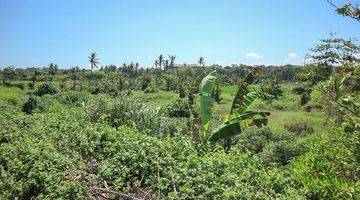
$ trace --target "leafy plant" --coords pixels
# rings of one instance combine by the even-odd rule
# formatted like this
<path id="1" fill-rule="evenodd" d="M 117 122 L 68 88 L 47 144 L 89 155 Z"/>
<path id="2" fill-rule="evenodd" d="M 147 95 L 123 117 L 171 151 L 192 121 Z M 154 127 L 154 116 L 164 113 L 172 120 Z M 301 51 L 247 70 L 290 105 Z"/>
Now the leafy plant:
<path id="1" fill-rule="evenodd" d="M 40 96 L 40 97 L 45 95 L 48 94 L 52 95 L 57 93 L 57 90 L 52 84 L 48 83 L 43 83 L 45 84 L 41 84 L 34 93 L 35 95 Z"/>
<path id="2" fill-rule="evenodd" d="M 280 84 L 278 82 L 271 80 L 267 81 L 265 81 L 260 84 L 261 99 L 265 100 L 269 100 L 278 99 L 279 96 L 282 96 L 282 92 Z"/>
<path id="3" fill-rule="evenodd" d="M 242 126 L 254 126 L 252 125 L 261 126 L 267 124 L 267 118 L 265 118 L 271 114 L 269 112 L 255 111 L 248 111 L 247 109 L 255 99 L 259 97 L 259 93 L 255 91 L 251 91 L 249 87 L 254 83 L 257 77 L 260 73 L 260 70 L 258 68 L 254 68 L 245 78 L 241 83 L 238 89 L 235 97 L 232 104 L 231 109 L 226 121 L 216 130 L 212 133 L 210 129 L 210 125 L 212 117 L 212 113 L 213 105 L 215 101 L 211 96 L 211 94 L 214 88 L 216 79 L 216 70 L 207 75 L 201 82 L 199 89 L 198 100 L 199 98 L 199 116 L 201 140 L 206 141 L 217 142 L 222 140 L 229 139 L 233 136 L 240 134 Z"/>

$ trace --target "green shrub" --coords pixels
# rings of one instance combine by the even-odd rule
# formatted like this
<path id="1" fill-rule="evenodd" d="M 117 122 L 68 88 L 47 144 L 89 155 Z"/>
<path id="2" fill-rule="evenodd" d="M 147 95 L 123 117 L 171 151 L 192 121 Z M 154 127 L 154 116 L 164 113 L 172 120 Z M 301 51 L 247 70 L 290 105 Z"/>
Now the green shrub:
<path id="1" fill-rule="evenodd" d="M 145 89 L 144 92 L 145 93 L 155 93 L 159 92 L 159 89 L 155 87 L 150 85 L 150 86 Z"/>
<path id="2" fill-rule="evenodd" d="M 261 98 L 264 100 L 269 100 L 278 99 L 278 97 L 283 95 L 283 90 L 282 92 L 281 87 L 279 83 L 275 81 L 271 80 L 267 80 L 269 81 L 262 82 L 260 85 Z"/>
<path id="3" fill-rule="evenodd" d="M 90 93 L 83 91 L 70 91 L 66 92 L 62 92 L 55 95 L 54 96 L 55 99 L 61 103 L 65 105 L 76 106 L 80 106 L 84 104 L 88 101 L 90 97 Z"/>
<path id="4" fill-rule="evenodd" d="M 183 117 L 188 118 L 191 116 L 192 110 L 190 106 L 188 105 L 188 101 L 184 99 L 177 99 L 177 100 L 164 107 L 165 111 L 168 115 L 170 117 Z"/>
<path id="5" fill-rule="evenodd" d="M 16 83 L 12 85 L 19 88 L 20 88 L 22 91 L 25 87 L 24 83 Z"/>
<path id="6" fill-rule="evenodd" d="M 20 104 L 21 102 L 19 97 L 17 96 L 11 96 L 7 98 L 6 101 L 15 106 Z"/>
<path id="7" fill-rule="evenodd" d="M 284 141 L 279 141 L 270 143 L 265 147 L 261 155 L 267 164 L 270 165 L 270 163 L 275 163 L 279 165 L 286 165 L 290 163 L 290 161 L 306 152 L 306 149 L 304 145 L 293 142 L 289 140 L 282 140 Z"/>
<path id="8" fill-rule="evenodd" d="M 319 135 L 313 139 L 310 151 L 298 159 L 294 164 L 294 178 L 299 181 L 306 192 L 306 196 L 310 199 L 360 199 L 360 186 L 359 177 L 360 173 L 359 162 L 360 136 L 359 132 L 352 134 L 348 134 L 341 130 L 333 130 L 324 135 Z"/>
<path id="9" fill-rule="evenodd" d="M 311 126 L 304 122 L 296 122 L 298 123 L 293 123 L 287 124 L 283 127 L 288 131 L 293 132 L 298 134 L 305 133 L 313 133 L 314 131 L 314 130 Z"/>
<path id="10" fill-rule="evenodd" d="M 227 153 L 217 146 L 198 146 L 189 135 L 181 135 L 167 136 L 160 138 L 151 136 L 123 126 L 114 128 L 102 123 L 91 123 L 83 116 L 79 109 L 65 110 L 61 113 L 40 113 L 23 117 L 15 116 L 17 112 L 10 106 L 0 105 L 5 112 L 0 112 L 0 124 L 11 124 L 11 129 L 0 129 L 1 136 L 8 135 L 6 142 L 1 144 L 0 153 L 1 172 L 0 193 L 0 199 L 64 199 L 79 199 L 96 198 L 96 192 L 98 188 L 115 192 L 102 194 L 115 199 L 120 197 L 114 193 L 122 193 L 136 197 L 140 191 L 146 191 L 146 198 L 175 199 L 248 199 L 286 198 L 303 198 L 286 171 L 274 168 L 264 168 L 260 159 L 249 154 L 240 152 L 236 149 L 230 149 Z"/>
<path id="11" fill-rule="evenodd" d="M 57 93 L 57 90 L 52 84 L 48 83 L 44 83 L 40 85 L 34 93 L 35 95 L 40 96 L 40 97 L 45 95 L 48 94 L 52 95 Z"/>
<path id="12" fill-rule="evenodd" d="M 38 101 L 39 101 L 37 97 L 31 95 L 31 97 L 30 95 L 24 104 L 22 108 L 23 109 L 21 110 L 27 114 L 31 114 L 36 110 L 34 109 L 38 108 Z"/>
<path id="13" fill-rule="evenodd" d="M 242 132 L 239 136 L 235 138 L 233 142 L 235 146 L 234 148 L 238 148 L 241 152 L 245 152 L 249 151 L 253 154 L 257 154 L 263 151 L 263 148 L 270 142 L 272 137 L 273 137 L 273 134 L 269 128 L 263 128 L 251 127 L 253 128 L 248 128 L 242 131 Z"/>
<path id="14" fill-rule="evenodd" d="M 33 90 L 35 85 L 34 82 L 29 82 L 28 84 L 28 88 L 31 90 Z"/>
<path id="15" fill-rule="evenodd" d="M 300 95 L 305 93 L 310 94 L 312 91 L 312 89 L 308 87 L 304 86 L 297 86 L 293 88 L 292 91 L 293 94 Z"/>

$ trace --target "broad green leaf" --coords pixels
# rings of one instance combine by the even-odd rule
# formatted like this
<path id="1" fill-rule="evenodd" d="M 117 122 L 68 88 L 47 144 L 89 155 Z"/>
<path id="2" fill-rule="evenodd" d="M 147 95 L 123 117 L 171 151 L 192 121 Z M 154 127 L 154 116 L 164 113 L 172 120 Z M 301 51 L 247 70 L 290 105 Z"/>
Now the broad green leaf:
<path id="1" fill-rule="evenodd" d="M 246 110 L 251 104 L 255 99 L 259 97 L 259 93 L 255 92 L 250 92 L 239 88 L 238 92 L 233 101 L 233 102 L 230 114 L 233 115 L 237 115 L 241 114 L 246 111 Z"/>
<path id="2" fill-rule="evenodd" d="M 209 127 L 212 117 L 212 113 L 214 105 L 215 100 L 211 97 L 210 96 L 200 95 L 200 110 L 199 114 L 201 119 L 201 131 L 202 133 L 207 131 Z"/>
<path id="3" fill-rule="evenodd" d="M 253 71 L 248 74 L 242 82 L 239 87 L 235 97 L 232 104 L 230 112 L 230 117 L 234 114 L 238 115 L 245 111 L 248 107 L 259 95 L 257 92 L 253 92 L 249 91 L 249 85 L 254 83 L 259 73 L 259 69 L 254 67 Z"/>
<path id="4" fill-rule="evenodd" d="M 214 71 L 210 73 L 201 81 L 199 88 L 199 93 L 202 94 L 208 94 L 210 95 L 214 87 L 217 76 L 216 78 L 216 71 Z"/>
<path id="5" fill-rule="evenodd" d="M 236 116 L 230 120 L 233 121 L 238 121 L 251 119 L 257 116 L 259 116 L 263 118 L 264 118 L 270 115 L 270 112 L 254 111 L 245 111 L 243 114 Z"/>
<path id="6" fill-rule="evenodd" d="M 214 132 L 209 139 L 212 142 L 216 142 L 230 137 L 233 136 L 237 135 L 241 133 L 241 130 L 239 122 L 229 123 L 227 122 L 223 124 L 223 126 Z"/>
<path id="7" fill-rule="evenodd" d="M 206 137 L 206 134 L 210 126 L 211 121 L 212 117 L 212 113 L 215 100 L 210 96 L 213 90 L 217 76 L 216 78 L 216 71 L 213 71 L 204 78 L 201 82 L 199 89 L 199 97 L 198 95 L 199 101 L 199 105 L 200 109 L 199 113 L 201 122 L 200 128 L 201 132 L 203 135 L 203 137 Z"/>

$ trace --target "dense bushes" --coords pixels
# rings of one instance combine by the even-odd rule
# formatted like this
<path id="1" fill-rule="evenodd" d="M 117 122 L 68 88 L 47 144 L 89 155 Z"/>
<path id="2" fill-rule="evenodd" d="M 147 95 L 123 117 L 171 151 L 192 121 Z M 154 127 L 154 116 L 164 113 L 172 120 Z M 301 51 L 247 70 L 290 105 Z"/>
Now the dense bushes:
<path id="1" fill-rule="evenodd" d="M 34 93 L 35 95 L 40 96 L 40 97 L 45 95 L 48 94 L 52 95 L 57 93 L 58 92 L 57 90 L 52 84 L 48 83 L 44 83 L 42 84 L 38 87 Z"/>
<path id="2" fill-rule="evenodd" d="M 294 163 L 294 176 L 302 185 L 306 190 L 306 196 L 310 199 L 359 199 L 360 195 L 360 184 L 359 180 L 360 174 L 359 160 L 360 138 L 360 133 L 349 134 L 340 129 L 338 130 L 334 130 L 325 135 L 319 135 L 312 140 L 312 145 L 310 151 L 303 156 Z"/>
<path id="3" fill-rule="evenodd" d="M 308 86 L 296 86 L 298 87 L 294 87 L 292 91 L 293 94 L 299 95 L 301 96 L 300 105 L 304 105 L 308 103 L 311 99 L 311 95 L 310 95 L 312 91 L 312 89 Z"/>
<path id="4" fill-rule="evenodd" d="M 177 100 L 171 103 L 163 108 L 169 117 L 182 117 L 189 118 L 191 115 L 193 111 L 189 105 L 187 100 L 185 99 L 177 99 Z"/>
<path id="5" fill-rule="evenodd" d="M 0 195 L 1 199 L 13 199 L 17 196 L 21 199 L 55 199 L 60 198 L 81 199 L 99 196 L 99 188 L 105 191 L 117 191 L 116 193 L 102 194 L 112 198 L 119 197 L 120 193 L 137 197 L 141 195 L 146 198 L 181 199 L 202 198 L 209 199 L 228 198 L 226 199 L 256 198 L 265 199 L 271 197 L 297 198 L 301 197 L 294 182 L 290 180 L 287 171 L 264 167 L 260 159 L 247 153 L 243 153 L 234 148 L 226 152 L 217 147 L 199 147 L 190 136 L 182 135 L 165 136 L 161 138 L 146 135 L 133 129 L 120 126 L 115 129 L 103 123 L 91 122 L 78 109 L 65 110 L 61 113 L 48 112 L 26 116 L 20 120 L 16 117 L 10 119 L 12 129 L 1 130 L 1 137 L 7 135 L 6 140 L 2 139 L 0 151 L 1 174 Z M 8 115 L 22 115 L 15 109 L 9 108 L 0 113 L 1 123 L 5 123 Z M 140 195 L 138 191 L 146 191 Z"/>
<path id="6" fill-rule="evenodd" d="M 286 124 L 284 127 L 285 129 L 291 132 L 298 133 L 296 134 L 305 133 L 313 133 L 314 131 L 314 129 L 306 123 L 304 122 L 300 122 L 296 123 Z"/>
<path id="7" fill-rule="evenodd" d="M 167 119 L 163 117 L 166 113 L 159 109 L 149 108 L 140 103 L 136 101 L 123 96 L 120 96 L 114 99 L 108 97 L 103 95 L 97 97 L 90 100 L 85 108 L 85 114 L 88 119 L 93 122 L 104 122 L 108 124 L 113 127 L 127 126 L 136 128 L 139 131 L 148 133 L 148 134 L 161 136 L 170 134 L 171 135 L 178 133 L 178 131 L 187 129 L 186 126 L 187 120 L 176 120 L 177 124 L 169 123 Z"/>
<path id="8" fill-rule="evenodd" d="M 274 164 L 281 165 L 286 165 L 293 159 L 302 154 L 306 151 L 306 147 L 302 144 L 297 142 L 294 134 L 290 133 L 279 133 L 273 134 L 269 128 L 248 128 L 234 140 L 235 147 L 242 152 L 248 152 L 252 154 L 256 154 L 261 157 L 265 165 L 270 165 Z"/>
<path id="9" fill-rule="evenodd" d="M 278 99 L 279 96 L 282 96 L 283 92 L 280 85 L 277 81 L 272 80 L 268 80 L 261 83 L 260 86 L 261 98 L 264 100 L 269 100 Z"/>

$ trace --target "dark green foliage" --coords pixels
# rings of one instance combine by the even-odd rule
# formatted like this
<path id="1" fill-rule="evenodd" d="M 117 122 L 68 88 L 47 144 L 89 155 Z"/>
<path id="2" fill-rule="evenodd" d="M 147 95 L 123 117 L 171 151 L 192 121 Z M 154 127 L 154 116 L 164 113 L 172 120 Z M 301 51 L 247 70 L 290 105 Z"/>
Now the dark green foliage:
<path id="1" fill-rule="evenodd" d="M 260 89 L 261 95 L 260 97 L 264 100 L 269 100 L 278 99 L 279 96 L 282 96 L 282 92 L 280 84 L 276 81 L 272 80 L 267 80 L 269 81 L 265 81 L 260 84 Z"/>
<path id="2" fill-rule="evenodd" d="M 158 90 L 155 86 L 151 85 L 145 89 L 144 92 L 145 93 L 155 93 L 159 92 L 159 88 Z"/>
<path id="3" fill-rule="evenodd" d="M 269 128 L 259 128 L 253 127 L 251 128 L 245 129 L 238 137 L 234 138 L 233 144 L 235 145 L 234 148 L 239 148 L 241 152 L 245 152 L 249 151 L 253 154 L 257 154 L 263 151 L 264 147 L 270 142 L 272 137 L 273 137 L 273 134 Z"/>
<path id="4" fill-rule="evenodd" d="M 44 83 L 42 84 L 38 87 L 34 93 L 35 95 L 40 96 L 40 97 L 45 95 L 47 94 L 52 95 L 57 93 L 57 90 L 52 84 L 48 83 Z"/>
<path id="5" fill-rule="evenodd" d="M 299 123 L 295 123 L 287 124 L 285 125 L 284 128 L 289 131 L 292 132 L 299 134 L 303 133 L 307 134 L 315 132 L 314 131 L 314 130 L 311 126 L 304 122 L 297 122 Z"/>
<path id="6" fill-rule="evenodd" d="M 185 98 L 186 96 L 185 90 L 184 89 L 181 85 L 179 88 L 179 97 L 181 98 Z"/>
<path id="7" fill-rule="evenodd" d="M 23 90 L 25 87 L 24 83 L 16 83 L 12 85 L 16 87 L 17 87 Z"/>
<path id="8" fill-rule="evenodd" d="M 35 86 L 34 82 L 29 82 L 28 84 L 28 88 L 31 90 L 35 89 L 34 88 L 34 84 Z"/>
<path id="9" fill-rule="evenodd" d="M 300 104 L 300 105 L 304 105 L 308 103 L 311 99 L 311 96 L 308 94 L 305 93 L 301 95 Z"/>
<path id="10" fill-rule="evenodd" d="M 19 82 L 21 83 L 11 83 L 11 82 L 7 80 L 3 80 L 2 82 L 2 86 L 3 85 L 7 87 L 17 87 L 23 90 L 25 87 L 24 83 Z"/>
<path id="11" fill-rule="evenodd" d="M 22 108 L 22 111 L 26 113 L 27 114 L 32 114 L 34 111 L 38 106 L 38 98 L 35 96 L 30 96 L 24 104 Z"/>
<path id="12" fill-rule="evenodd" d="M 292 91 L 293 94 L 300 95 L 305 93 L 310 94 L 312 91 L 312 89 L 308 87 L 304 86 L 297 86 L 293 88 Z"/>
<path id="13" fill-rule="evenodd" d="M 296 141 L 295 135 L 291 133 L 274 133 L 268 128 L 250 128 L 245 130 L 238 136 L 234 139 L 233 144 L 234 148 L 238 149 L 242 152 L 249 152 L 252 154 L 256 154 L 262 158 L 265 165 L 274 165 L 272 164 L 281 165 L 287 165 L 293 159 L 301 155 L 306 151 L 306 147 L 302 144 Z"/>
<path id="14" fill-rule="evenodd" d="M 166 106 L 164 108 L 170 117 L 183 117 L 188 118 L 190 117 L 192 113 L 192 109 L 191 108 L 188 104 L 188 101 L 184 99 L 177 99 L 177 100 Z"/>
<path id="15" fill-rule="evenodd" d="M 211 95 L 215 100 L 219 105 L 222 99 L 221 94 L 221 89 L 219 83 L 216 83 L 212 92 Z"/>
<path id="16" fill-rule="evenodd" d="M 293 88 L 292 93 L 295 94 L 300 95 L 301 99 L 300 100 L 300 105 L 302 105 L 302 106 L 308 103 L 311 99 L 311 95 L 310 95 L 312 91 L 312 89 L 306 86 L 298 86 Z"/>

